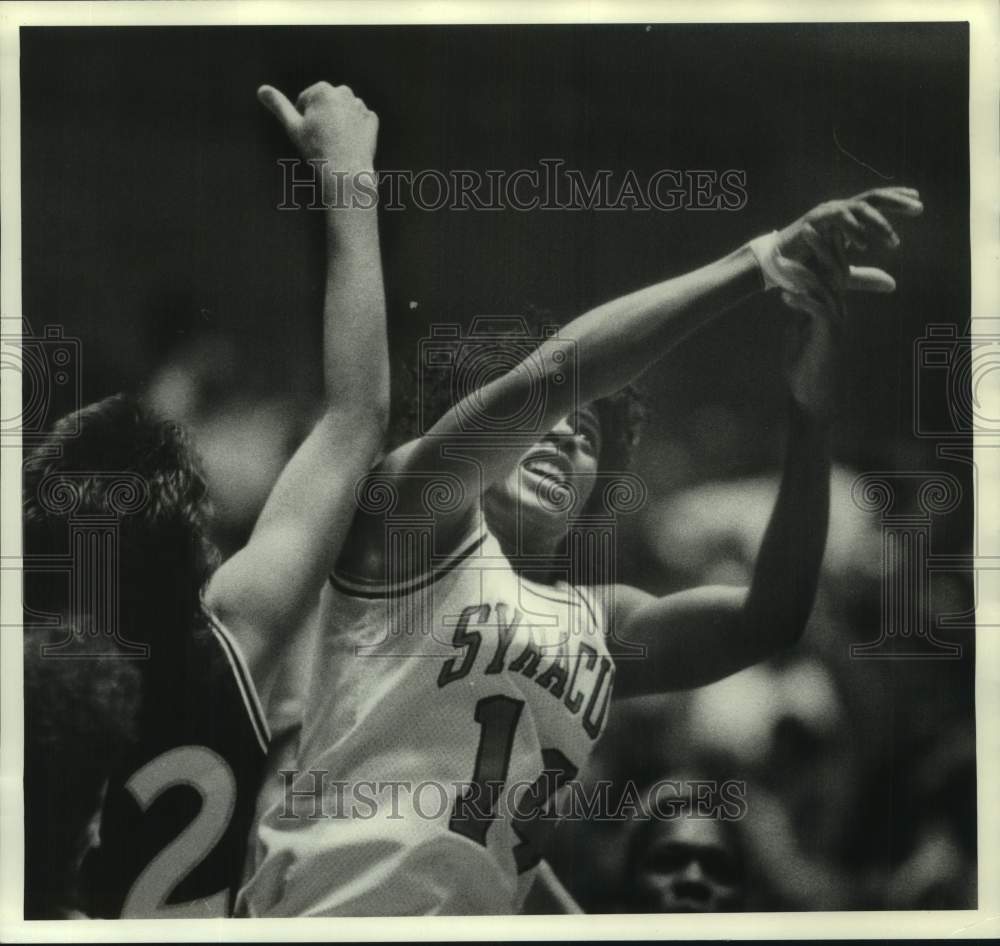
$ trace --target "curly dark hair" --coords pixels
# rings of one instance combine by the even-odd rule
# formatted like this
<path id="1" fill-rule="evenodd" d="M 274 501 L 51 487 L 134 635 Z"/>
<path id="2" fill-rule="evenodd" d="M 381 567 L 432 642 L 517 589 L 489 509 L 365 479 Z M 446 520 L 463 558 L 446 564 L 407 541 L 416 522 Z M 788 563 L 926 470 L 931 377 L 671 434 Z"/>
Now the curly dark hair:
<path id="1" fill-rule="evenodd" d="M 89 823 L 96 816 L 107 779 L 136 737 L 141 681 L 136 662 L 122 659 L 108 638 L 91 636 L 84 628 L 59 627 L 27 629 L 24 638 L 24 679 L 25 919 L 50 919 L 64 917 L 69 909 L 79 908 L 78 866 L 87 844 L 86 835 Z M 64 657 L 62 643 L 71 636 L 73 659 Z"/>
<path id="2" fill-rule="evenodd" d="M 150 641 L 162 633 L 176 633 L 178 622 L 188 627 L 200 608 L 200 591 L 216 563 L 216 554 L 206 537 L 209 512 L 206 486 L 182 431 L 176 425 L 158 419 L 131 397 L 119 394 L 103 399 L 57 421 L 45 440 L 31 452 L 24 464 L 23 491 L 24 544 L 26 560 L 25 600 L 27 611 L 57 612 L 66 610 L 67 583 L 34 571 L 30 560 L 36 556 L 68 555 L 70 517 L 109 515 L 115 511 L 114 477 L 122 473 L 146 495 L 141 508 L 117 516 L 120 617 L 130 640 Z M 55 481 L 67 484 L 74 497 L 71 512 L 52 502 L 47 487 Z"/>
<path id="3" fill-rule="evenodd" d="M 428 365 L 397 357 L 394 361 L 393 380 L 394 401 L 389 438 L 390 447 L 411 440 L 454 405 L 455 395 L 450 373 L 430 370 Z M 613 395 L 595 400 L 592 404 L 601 425 L 602 443 L 598 464 L 602 473 L 625 471 L 630 468 L 648 416 L 645 399 L 637 385 L 627 385 Z M 528 329 L 527 339 L 540 340 L 560 326 L 549 311 L 529 304 L 521 318 Z M 525 336 L 511 331 L 511 340 L 519 356 L 525 351 Z M 502 352 L 496 362 L 505 362 Z"/>

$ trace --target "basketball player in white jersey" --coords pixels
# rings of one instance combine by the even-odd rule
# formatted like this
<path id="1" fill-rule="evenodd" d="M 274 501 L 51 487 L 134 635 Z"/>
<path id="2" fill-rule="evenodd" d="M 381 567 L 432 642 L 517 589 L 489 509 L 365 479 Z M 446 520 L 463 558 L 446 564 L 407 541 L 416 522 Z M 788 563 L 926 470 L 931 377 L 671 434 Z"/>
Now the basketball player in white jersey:
<path id="1" fill-rule="evenodd" d="M 251 873 L 238 906 L 252 916 L 502 914 L 517 912 L 545 866 L 541 857 L 553 799 L 582 767 L 607 718 L 612 692 L 625 696 L 706 684 L 751 665 L 797 640 L 810 611 L 825 540 L 829 467 L 827 433 L 844 289 L 892 291 L 894 281 L 881 270 L 847 266 L 846 249 L 899 242 L 888 216 L 915 216 L 923 210 L 915 190 L 891 188 L 821 205 L 784 229 L 751 242 L 710 265 L 595 308 L 547 339 L 509 371 L 480 366 L 481 387 L 468 391 L 421 437 L 391 452 L 359 490 L 359 513 L 321 604 L 322 632 L 309 689 L 296 771 L 285 773 L 285 795 L 261 819 Z M 606 580 L 607 550 L 585 547 L 599 534 L 576 525 L 603 487 L 602 444 L 616 434 L 600 422 L 608 399 L 692 332 L 759 290 L 774 287 L 805 314 L 788 368 L 790 421 L 784 477 L 749 590 L 708 586 L 661 598 Z M 452 363 L 459 377 L 464 357 L 459 349 Z"/>

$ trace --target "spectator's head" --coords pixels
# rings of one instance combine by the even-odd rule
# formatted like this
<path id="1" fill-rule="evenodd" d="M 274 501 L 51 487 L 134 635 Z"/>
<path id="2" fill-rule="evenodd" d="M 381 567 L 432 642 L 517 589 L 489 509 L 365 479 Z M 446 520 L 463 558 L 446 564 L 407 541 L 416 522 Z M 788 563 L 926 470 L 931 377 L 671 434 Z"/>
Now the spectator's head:
<path id="1" fill-rule="evenodd" d="M 627 880 L 626 888 L 630 909 L 639 912 L 680 913 L 713 913 L 743 910 L 745 895 L 745 877 L 742 847 L 736 823 L 722 819 L 717 808 L 709 814 L 688 800 L 668 810 L 669 817 L 653 817 L 641 824 L 631 840 L 626 863 Z"/>

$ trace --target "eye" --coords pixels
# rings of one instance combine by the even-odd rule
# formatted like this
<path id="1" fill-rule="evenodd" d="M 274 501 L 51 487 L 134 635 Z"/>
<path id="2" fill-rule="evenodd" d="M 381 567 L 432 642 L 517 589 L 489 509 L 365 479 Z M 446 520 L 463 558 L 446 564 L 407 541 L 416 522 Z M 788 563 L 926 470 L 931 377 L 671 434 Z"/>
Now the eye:
<path id="1" fill-rule="evenodd" d="M 595 456 L 600 450 L 600 431 L 596 418 L 585 412 L 581 412 L 574 417 L 574 429 L 577 436 L 581 437 L 589 453 Z"/>

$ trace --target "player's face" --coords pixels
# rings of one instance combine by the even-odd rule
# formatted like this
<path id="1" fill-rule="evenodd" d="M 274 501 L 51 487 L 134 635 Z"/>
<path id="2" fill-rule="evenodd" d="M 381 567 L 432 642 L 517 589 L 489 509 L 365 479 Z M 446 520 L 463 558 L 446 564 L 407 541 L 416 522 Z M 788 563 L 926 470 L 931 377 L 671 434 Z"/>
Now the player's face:
<path id="1" fill-rule="evenodd" d="M 598 416 L 592 407 L 586 406 L 560 420 L 549 433 L 525 452 L 509 475 L 486 494 L 486 508 L 491 518 L 502 517 L 501 527 L 512 528 L 519 521 L 527 538 L 550 542 L 558 541 L 565 533 L 568 518 L 582 511 L 595 487 L 601 446 L 601 432 Z"/>
<path id="2" fill-rule="evenodd" d="M 643 908 L 652 912 L 676 913 L 693 912 L 726 912 L 740 909 L 742 902 L 742 878 L 737 856 L 725 831 L 716 820 L 685 817 L 657 823 L 651 842 L 644 849 L 636 866 L 636 893 Z"/>

